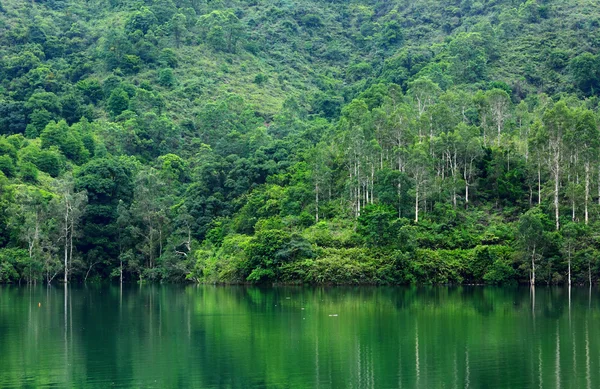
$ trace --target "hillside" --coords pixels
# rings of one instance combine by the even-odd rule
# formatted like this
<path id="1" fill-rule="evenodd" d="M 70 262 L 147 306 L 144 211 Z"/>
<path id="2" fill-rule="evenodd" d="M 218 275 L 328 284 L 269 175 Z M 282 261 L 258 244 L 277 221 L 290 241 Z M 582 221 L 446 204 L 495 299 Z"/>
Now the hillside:
<path id="1" fill-rule="evenodd" d="M 68 0 L 0 1 L 0 282 L 84 281 L 89 280 L 153 281 L 335 283 L 438 283 L 596 283 L 599 274 L 600 172 L 598 121 L 598 91 L 600 87 L 600 3 L 585 0 L 471 1 L 344 1 Z"/>

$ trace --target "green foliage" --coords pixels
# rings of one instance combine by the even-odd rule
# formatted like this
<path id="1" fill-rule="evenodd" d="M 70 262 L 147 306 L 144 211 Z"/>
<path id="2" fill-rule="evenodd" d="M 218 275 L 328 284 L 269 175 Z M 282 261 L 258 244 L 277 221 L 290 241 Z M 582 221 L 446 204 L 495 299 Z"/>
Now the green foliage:
<path id="1" fill-rule="evenodd" d="M 7 177 L 14 177 L 16 174 L 16 168 L 15 168 L 13 160 L 7 155 L 1 155 L 0 158 L 0 171 Z"/>
<path id="2" fill-rule="evenodd" d="M 119 89 L 114 89 L 111 93 L 109 98 L 107 102 L 109 111 L 111 112 L 113 116 L 118 116 L 129 107 L 129 96 L 126 91 Z"/>
<path id="3" fill-rule="evenodd" d="M 140 10 L 133 13 L 129 16 L 127 21 L 125 27 L 128 32 L 134 32 L 137 30 L 141 30 L 145 34 L 155 25 L 158 23 L 158 20 L 154 13 L 147 7 L 141 7 Z"/>
<path id="4" fill-rule="evenodd" d="M 226 51 L 232 53 L 236 51 L 238 41 L 242 38 L 243 32 L 243 27 L 237 16 L 229 10 L 215 10 L 208 14 L 201 16 L 198 20 L 197 25 L 200 29 L 202 38 L 214 49 Z"/>
<path id="5" fill-rule="evenodd" d="M 585 52 L 574 58 L 570 61 L 569 65 L 573 79 L 579 89 L 580 89 L 587 94 L 594 94 L 600 86 L 600 59 L 599 57 L 588 52 Z"/>
<path id="6" fill-rule="evenodd" d="M 31 184 L 36 184 L 38 181 L 38 171 L 37 167 L 33 164 L 29 162 L 26 162 L 19 165 L 19 175 L 22 181 Z"/>
<path id="7" fill-rule="evenodd" d="M 20 273 L 26 265 L 28 261 L 27 251 L 20 249 L 2 249 L 0 252 L 0 283 L 12 283 L 20 281 Z"/>
<path id="8" fill-rule="evenodd" d="M 172 69 L 168 68 L 163 68 L 165 69 L 160 69 L 158 77 L 158 81 L 160 85 L 167 87 L 172 87 L 175 83 L 175 78 Z"/>
<path id="9" fill-rule="evenodd" d="M 483 37 L 480 33 L 475 32 L 471 33 L 460 33 L 449 43 L 449 53 L 451 60 L 450 72 L 458 83 L 472 83 L 483 80 L 486 75 L 488 58 L 485 48 L 485 42 Z"/>
<path id="10" fill-rule="evenodd" d="M 57 259 L 64 244 L 62 201 L 87 193 L 88 201 L 69 231 L 73 242 L 71 280 L 118 278 L 127 281 L 263 282 L 354 283 L 495 283 L 530 282 L 535 267 L 538 280 L 550 283 L 566 282 L 569 268 L 574 283 L 596 282 L 599 268 L 595 232 L 598 226 L 598 96 L 600 63 L 595 32 L 600 5 L 590 1 L 574 10 L 573 2 L 409 2 L 398 1 L 365 3 L 314 0 L 289 3 L 155 0 L 151 1 L 68 2 L 44 1 L 25 6 L 15 0 L 3 0 L 0 81 L 0 253 L 26 249 L 28 262 L 3 259 L 2 282 L 39 280 L 66 271 Z"/>
<path id="11" fill-rule="evenodd" d="M 52 122 L 47 125 L 40 135 L 42 149 L 48 149 L 54 146 L 57 148 L 68 158 L 79 164 L 85 163 L 89 158 L 89 151 L 85 147 L 81 135 L 76 132 L 74 127 L 69 128 L 68 124 L 63 120 L 58 123 Z"/>
<path id="12" fill-rule="evenodd" d="M 357 232 L 364 237 L 367 244 L 371 246 L 380 247 L 388 246 L 394 244 L 398 238 L 398 224 L 393 222 L 396 220 L 396 212 L 392 209 L 388 207 L 377 205 L 369 205 L 362 210 L 361 214 L 357 220 Z"/>

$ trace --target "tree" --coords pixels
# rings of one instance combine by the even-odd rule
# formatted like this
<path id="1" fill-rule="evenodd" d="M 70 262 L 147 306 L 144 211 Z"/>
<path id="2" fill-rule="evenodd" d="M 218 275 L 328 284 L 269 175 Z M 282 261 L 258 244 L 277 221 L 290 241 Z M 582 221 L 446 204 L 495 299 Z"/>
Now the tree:
<path id="1" fill-rule="evenodd" d="M 424 115 L 428 108 L 432 106 L 441 92 L 441 90 L 438 85 L 434 83 L 428 78 L 420 78 L 408 84 L 409 86 L 408 95 L 413 98 L 417 105 L 417 118 L 419 119 Z M 424 134 L 422 132 L 419 128 L 419 141 L 423 141 Z"/>
<path id="2" fill-rule="evenodd" d="M 112 91 L 112 92 L 108 100 L 108 107 L 113 116 L 118 116 L 129 107 L 129 95 L 124 91 L 120 89 L 116 89 Z"/>
<path id="3" fill-rule="evenodd" d="M 469 190 L 473 183 L 476 172 L 476 166 L 475 162 L 483 155 L 483 150 L 481 140 L 478 136 L 478 128 L 461 123 L 458 126 L 456 130 L 459 144 L 458 147 L 458 155 L 459 163 L 458 165 L 462 171 L 462 175 L 465 187 L 465 204 L 468 205 L 470 200 Z"/>
<path id="4" fill-rule="evenodd" d="M 461 32 L 451 41 L 448 47 L 451 60 L 450 71 L 457 83 L 469 83 L 476 82 L 484 78 L 486 74 L 486 67 L 488 59 L 484 45 L 484 40 L 481 34 L 477 32 Z"/>
<path id="5" fill-rule="evenodd" d="M 590 191 L 591 169 L 593 165 L 597 162 L 597 157 L 600 146 L 600 135 L 594 114 L 588 110 L 577 112 L 576 119 L 575 130 L 570 138 L 570 146 L 572 150 L 577 150 L 579 159 L 583 162 L 584 167 L 585 185 L 584 206 L 585 224 L 587 225 L 589 221 L 589 216 L 588 205 L 590 198 Z"/>
<path id="6" fill-rule="evenodd" d="M 544 215 L 538 207 L 534 207 L 520 217 L 518 225 L 518 241 L 521 248 L 524 252 L 527 258 L 529 258 L 531 266 L 531 271 L 530 284 L 534 287 L 536 280 L 536 263 L 541 257 L 546 244 L 544 221 Z"/>
<path id="7" fill-rule="evenodd" d="M 49 208 L 49 204 L 53 196 L 48 192 L 32 187 L 23 185 L 15 188 L 14 205 L 10 210 L 9 225 L 16 234 L 19 242 L 26 244 L 29 260 L 25 267 L 27 282 L 32 283 L 39 279 L 44 271 L 47 282 L 51 282 L 58 271 L 52 255 L 53 251 L 52 240 L 52 222 Z M 44 247 L 50 248 L 49 252 L 44 253 Z"/>
<path id="8" fill-rule="evenodd" d="M 418 145 L 414 147 L 410 156 L 408 167 L 409 174 L 412 178 L 414 187 L 415 209 L 415 222 L 419 222 L 419 211 L 421 202 L 426 199 L 426 185 L 429 179 L 429 170 L 430 166 L 429 161 L 429 156 L 422 146 Z"/>
<path id="9" fill-rule="evenodd" d="M 175 39 L 176 47 L 180 47 L 182 37 L 183 37 L 186 31 L 186 18 L 184 14 L 178 13 L 173 16 L 170 21 L 170 28 L 173 35 Z"/>
<path id="10" fill-rule="evenodd" d="M 137 30 L 141 30 L 145 34 L 155 25 L 159 22 L 158 21 L 154 13 L 147 7 L 143 7 L 138 11 L 134 12 L 128 19 L 125 25 L 126 30 L 131 33 Z"/>
<path id="11" fill-rule="evenodd" d="M 386 206 L 376 204 L 372 204 L 365 207 L 361 215 L 357 220 L 357 232 L 364 237 L 368 245 L 376 247 L 385 247 L 395 243 L 397 238 L 398 233 L 393 222 L 396 220 L 396 215 L 394 210 Z"/>
<path id="12" fill-rule="evenodd" d="M 486 93 L 486 99 L 490 112 L 490 116 L 497 130 L 497 137 L 496 142 L 499 147 L 501 140 L 501 135 L 506 120 L 510 114 L 509 110 L 510 106 L 510 98 L 506 91 L 499 89 L 492 89 Z"/>
<path id="13" fill-rule="evenodd" d="M 64 178 L 55 182 L 55 186 L 57 195 L 53 200 L 57 219 L 60 220 L 60 238 L 63 242 L 64 254 L 64 282 L 67 283 L 69 279 L 69 273 L 73 259 L 73 237 L 81 234 L 77 230 L 87 202 L 87 195 L 85 191 L 76 192 L 74 187 L 75 183 L 72 174 L 67 174 Z"/>
<path id="14" fill-rule="evenodd" d="M 547 136 L 548 147 L 551 157 L 551 169 L 554 180 L 554 198 L 555 220 L 556 231 L 560 229 L 559 212 L 559 195 L 561 175 L 561 169 L 563 157 L 563 142 L 566 135 L 569 131 L 573 131 L 575 123 L 573 114 L 564 101 L 560 101 L 544 113 L 543 120 Z"/>
<path id="15" fill-rule="evenodd" d="M 330 160 L 329 149 L 327 145 L 321 142 L 314 147 L 313 149 L 309 151 L 308 160 L 312 162 L 312 167 L 311 171 L 312 175 L 312 180 L 314 185 L 315 205 L 315 222 L 319 223 L 319 203 L 323 192 L 330 188 L 331 176 L 332 173 L 329 164 Z"/>
<path id="16" fill-rule="evenodd" d="M 60 122 L 50 122 L 44 129 L 40 135 L 41 143 L 43 149 L 49 149 L 55 146 L 68 158 L 79 164 L 86 162 L 89 158 L 89 152 L 85 147 L 82 140 L 81 135 L 77 133 L 74 129 L 69 127 L 65 120 L 61 120 Z"/>
<path id="17" fill-rule="evenodd" d="M 571 60 L 569 66 L 572 78 L 581 91 L 587 94 L 593 94 L 600 86 L 600 59 L 599 57 L 588 52 L 584 52 Z"/>
<path id="18" fill-rule="evenodd" d="M 215 10 L 208 14 L 202 16 L 198 19 L 197 26 L 199 26 L 202 36 L 215 50 L 223 50 L 232 53 L 236 51 L 237 43 L 242 37 L 243 28 L 237 16 L 230 11 Z"/>
<path id="19" fill-rule="evenodd" d="M 166 211 L 171 207 L 170 198 L 167 194 L 167 188 L 158 171 L 152 168 L 138 172 L 136 177 L 134 191 L 134 199 L 129 211 L 133 217 L 133 235 L 140 241 L 137 245 L 138 249 L 146 260 L 146 267 L 151 270 L 155 267 L 156 259 L 161 257 L 165 253 L 163 249 L 168 235 L 168 227 L 170 223 L 170 219 Z"/>
<path id="20" fill-rule="evenodd" d="M 568 286 L 570 287 L 572 283 L 572 263 L 574 255 L 583 247 L 585 236 L 589 233 L 583 225 L 571 222 L 565 225 L 562 230 L 562 254 L 567 257 L 568 271 Z"/>
<path id="21" fill-rule="evenodd" d="M 111 261 L 117 259 L 119 255 L 116 222 L 118 216 L 117 211 L 120 201 L 124 202 L 128 207 L 133 199 L 133 178 L 136 168 L 134 163 L 126 158 L 114 158 L 110 157 L 93 159 L 81 167 L 75 177 L 75 192 L 87 191 L 88 203 L 81 219 L 83 236 L 78 240 L 77 248 L 90 263 L 103 262 L 110 267 Z"/>

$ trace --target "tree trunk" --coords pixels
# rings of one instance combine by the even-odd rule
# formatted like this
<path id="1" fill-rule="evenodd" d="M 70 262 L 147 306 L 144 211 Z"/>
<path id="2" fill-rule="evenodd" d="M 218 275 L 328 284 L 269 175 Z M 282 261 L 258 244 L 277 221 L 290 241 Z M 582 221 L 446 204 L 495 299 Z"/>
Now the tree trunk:
<path id="1" fill-rule="evenodd" d="M 68 281 L 68 250 L 69 238 L 68 234 L 69 230 L 69 208 L 67 196 L 65 194 L 65 208 L 66 206 L 65 215 L 64 240 L 64 283 L 66 284 Z"/>
<path id="2" fill-rule="evenodd" d="M 415 223 L 417 223 L 419 219 L 419 187 L 418 182 L 415 186 Z"/>
<path id="3" fill-rule="evenodd" d="M 572 282 L 571 279 L 571 250 L 569 247 L 568 269 L 568 284 L 570 287 Z"/>
<path id="4" fill-rule="evenodd" d="M 73 215 L 72 215 L 71 219 L 71 223 L 69 241 L 69 268 L 73 267 L 72 266 L 73 245 L 73 243 L 74 225 L 75 221 Z"/>
<path id="5" fill-rule="evenodd" d="M 555 218 L 556 230 L 558 231 L 560 229 L 559 216 L 559 174 L 560 170 L 559 165 L 559 157 L 557 152 L 554 158 L 555 159 L 554 174 L 554 198 Z"/>
<path id="6" fill-rule="evenodd" d="M 319 187 L 317 183 L 315 186 L 315 222 L 318 223 L 319 221 Z"/>
<path id="7" fill-rule="evenodd" d="M 542 204 L 541 203 L 541 167 L 539 163 L 538 164 L 538 205 Z"/>
<path id="8" fill-rule="evenodd" d="M 401 218 L 402 216 L 402 207 L 401 188 L 401 184 L 399 181 L 397 185 L 398 195 L 398 218 Z"/>
<path id="9" fill-rule="evenodd" d="M 589 172 L 590 170 L 589 161 L 586 161 L 585 166 L 585 198 L 584 205 L 585 211 L 584 209 L 585 215 L 585 223 L 587 226 L 589 221 L 588 208 L 588 202 L 590 193 L 589 192 L 590 190 L 589 185 L 590 181 Z"/>

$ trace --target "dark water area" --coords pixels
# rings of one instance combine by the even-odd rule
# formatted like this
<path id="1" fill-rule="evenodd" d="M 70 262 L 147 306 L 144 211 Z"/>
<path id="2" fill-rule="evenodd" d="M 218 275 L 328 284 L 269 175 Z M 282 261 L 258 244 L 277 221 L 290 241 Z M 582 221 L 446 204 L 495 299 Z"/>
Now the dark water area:
<path id="1" fill-rule="evenodd" d="M 600 388 L 600 307 L 598 290 L 585 288 L 503 288 L 457 287 L 405 288 L 337 287 L 333 288 L 281 287 L 270 288 L 197 286 L 50 287 L 0 286 L 0 388 L 340 388 Z"/>

